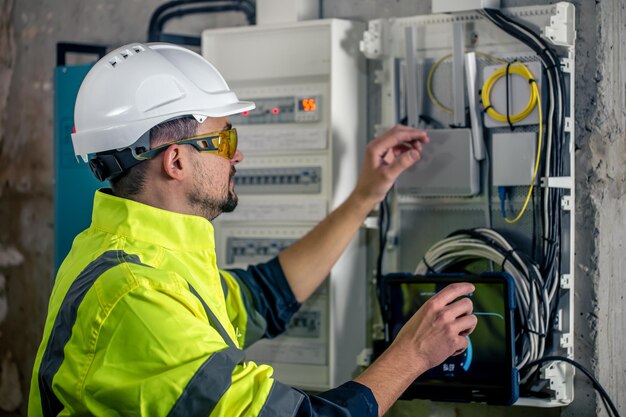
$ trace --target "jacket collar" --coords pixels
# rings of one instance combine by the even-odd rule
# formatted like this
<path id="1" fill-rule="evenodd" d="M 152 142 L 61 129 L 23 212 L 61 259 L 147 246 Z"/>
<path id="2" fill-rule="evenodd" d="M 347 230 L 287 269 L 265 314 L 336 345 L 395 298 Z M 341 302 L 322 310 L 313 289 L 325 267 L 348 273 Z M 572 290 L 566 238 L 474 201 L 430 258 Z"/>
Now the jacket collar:
<path id="1" fill-rule="evenodd" d="M 182 214 L 161 209 L 131 200 L 114 196 L 108 189 L 102 189 L 95 192 L 92 220 L 92 226 L 105 232 L 158 245 L 172 250 L 199 251 L 214 250 L 215 246 L 213 225 L 206 219 L 199 216 Z"/>

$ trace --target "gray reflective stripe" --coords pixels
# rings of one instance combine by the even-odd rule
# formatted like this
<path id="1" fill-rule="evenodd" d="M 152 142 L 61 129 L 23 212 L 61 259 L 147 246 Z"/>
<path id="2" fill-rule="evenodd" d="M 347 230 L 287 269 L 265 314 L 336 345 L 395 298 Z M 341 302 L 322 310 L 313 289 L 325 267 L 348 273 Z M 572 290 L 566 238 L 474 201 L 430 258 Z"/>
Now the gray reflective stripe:
<path id="1" fill-rule="evenodd" d="M 197 416 L 208 417 L 212 412 L 223 395 L 231 385 L 232 381 L 232 373 L 236 365 L 243 360 L 244 356 L 243 352 L 233 347 L 230 347 L 225 350 L 213 353 L 198 369 L 185 388 L 183 392 L 168 415 L 168 417 L 189 416 Z"/>
<path id="2" fill-rule="evenodd" d="M 291 417 L 295 416 L 305 395 L 298 391 L 277 381 L 274 381 L 273 385 L 262 409 L 258 416 L 259 417 Z"/>
<path id="3" fill-rule="evenodd" d="M 224 340 L 230 347 L 237 348 L 234 342 L 223 327 L 217 318 L 209 308 L 207 304 L 191 284 L 188 283 L 189 288 L 192 293 L 198 298 L 202 305 L 210 321 Z"/>
<path id="4" fill-rule="evenodd" d="M 238 284 L 240 289 L 241 296 L 247 316 L 244 344 L 244 348 L 246 348 L 263 337 L 267 329 L 267 323 L 264 317 L 254 308 L 251 294 L 249 289 L 234 271 L 229 271 Z"/>
<path id="5" fill-rule="evenodd" d="M 77 317 L 77 311 L 86 294 L 90 290 L 96 279 L 108 270 L 125 262 L 143 265 L 137 255 L 130 255 L 122 251 L 107 251 L 89 264 L 78 276 L 71 285 L 65 296 L 57 315 L 39 368 L 38 379 L 43 415 L 47 417 L 57 416 L 63 409 L 63 405 L 52 390 L 52 382 L 64 359 L 64 348 L 72 334 L 72 329 Z"/>
<path id="6" fill-rule="evenodd" d="M 221 273 L 220 272 L 220 277 L 222 289 L 224 294 L 224 295 L 225 300 L 228 296 L 229 289 L 228 288 L 226 281 Z"/>

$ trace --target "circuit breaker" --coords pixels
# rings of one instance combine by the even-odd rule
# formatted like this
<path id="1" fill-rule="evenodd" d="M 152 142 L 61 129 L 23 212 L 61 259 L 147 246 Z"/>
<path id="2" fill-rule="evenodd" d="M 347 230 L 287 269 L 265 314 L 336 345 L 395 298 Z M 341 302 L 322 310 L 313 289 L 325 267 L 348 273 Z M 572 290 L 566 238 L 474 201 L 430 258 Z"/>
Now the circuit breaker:
<path id="1" fill-rule="evenodd" d="M 270 259 L 311 229 L 346 198 L 355 185 L 365 142 L 365 82 L 364 59 L 358 48 L 358 42 L 365 28 L 361 23 L 331 19 L 277 25 L 205 30 L 202 35 L 202 55 L 215 65 L 239 98 L 256 102 L 256 109 L 229 118 L 239 134 L 239 147 L 245 155 L 234 178 L 239 204 L 234 212 L 221 215 L 215 222 L 218 263 L 222 268 L 232 266 L 241 267 Z M 366 347 L 366 298 L 365 249 L 361 237 L 357 236 L 330 272 L 329 278 L 302 307 L 292 319 L 285 333 L 275 339 L 259 341 L 246 351 L 247 359 L 272 365 L 278 381 L 318 392 L 338 385 L 354 377 L 357 355 Z"/>

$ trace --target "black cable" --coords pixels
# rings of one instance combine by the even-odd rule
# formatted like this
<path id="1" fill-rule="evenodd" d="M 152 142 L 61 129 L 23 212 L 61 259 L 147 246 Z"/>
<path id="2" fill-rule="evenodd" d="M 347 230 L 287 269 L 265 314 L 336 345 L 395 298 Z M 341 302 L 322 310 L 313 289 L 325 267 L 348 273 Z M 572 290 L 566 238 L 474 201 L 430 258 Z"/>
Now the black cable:
<path id="1" fill-rule="evenodd" d="M 379 236 L 379 250 L 376 265 L 376 291 L 383 320 L 387 320 L 388 316 L 386 308 L 386 302 L 385 302 L 382 290 L 383 286 L 382 279 L 382 267 L 385 247 L 387 242 L 387 237 L 385 231 L 386 227 L 385 224 L 387 215 L 385 201 L 387 197 L 379 204 L 378 232 Z"/>
<path id="2" fill-rule="evenodd" d="M 155 27 L 156 34 L 162 32 L 165 25 L 168 21 L 174 18 L 184 17 L 184 16 L 193 14 L 212 13 L 216 13 L 236 11 L 240 11 L 239 5 L 235 2 L 227 2 L 230 4 L 218 5 L 213 5 L 197 7 L 181 8 L 175 10 L 164 14 L 157 20 Z"/>
<path id="3" fill-rule="evenodd" d="M 611 411 L 610 407 L 607 401 L 604 396 L 600 396 L 602 400 L 602 402 L 604 406 L 607 411 L 607 412 L 611 417 L 615 415 L 611 412 Z"/>
<path id="4" fill-rule="evenodd" d="M 616 417 L 620 417 L 619 411 L 618 411 L 610 397 L 606 391 L 592 373 L 579 363 L 569 358 L 555 355 L 556 356 L 547 356 L 528 363 L 520 371 L 520 372 L 525 369 L 534 367 L 543 363 L 557 361 L 563 361 L 575 367 L 588 377 L 596 390 L 608 405 L 608 410 Z"/>
<path id="5" fill-rule="evenodd" d="M 539 232 L 537 230 L 537 213 L 536 192 L 537 192 L 535 188 L 533 188 L 531 198 L 532 196 L 532 205 L 533 209 L 532 218 L 532 227 L 531 250 L 531 257 L 537 257 L 537 236 Z"/>
<path id="6" fill-rule="evenodd" d="M 506 86 L 506 114 L 507 122 L 511 131 L 513 131 L 514 128 L 510 118 L 510 67 L 512 63 L 513 62 L 509 62 L 506 66 L 505 82 Z"/>
<path id="7" fill-rule="evenodd" d="M 489 148 L 485 142 L 485 169 L 487 178 L 486 196 L 488 204 L 487 211 L 488 221 L 486 226 L 489 228 L 493 228 L 493 223 L 492 219 L 493 217 L 492 206 L 491 202 L 492 200 L 492 192 L 493 182 L 491 168 L 491 156 Z M 483 135 L 483 140 L 485 141 L 485 135 Z"/>
<path id="8" fill-rule="evenodd" d="M 154 10 L 151 16 L 148 26 L 148 35 L 150 41 L 150 34 L 156 32 L 156 25 L 162 13 L 169 9 L 185 5 L 197 3 L 211 3 L 222 2 L 219 0 L 172 0 L 161 5 Z"/>
<path id="9" fill-rule="evenodd" d="M 214 7 L 218 8 L 224 6 L 232 6 L 237 8 L 233 11 L 240 11 L 245 14 L 249 24 L 256 24 L 256 7 L 248 0 L 234 0 L 230 1 L 218 0 L 173 0 L 163 4 L 155 9 L 151 16 L 148 27 L 148 41 L 154 41 L 159 40 L 160 32 L 157 27 L 158 25 L 162 28 L 167 20 L 161 17 L 167 10 L 199 3 L 206 3 L 208 8 Z M 175 11 L 169 14 L 179 16 Z M 185 9 L 182 9 L 182 15 L 190 13 L 185 13 Z M 205 12 L 213 12 L 211 9 Z M 215 12 L 220 11 L 216 8 Z"/>

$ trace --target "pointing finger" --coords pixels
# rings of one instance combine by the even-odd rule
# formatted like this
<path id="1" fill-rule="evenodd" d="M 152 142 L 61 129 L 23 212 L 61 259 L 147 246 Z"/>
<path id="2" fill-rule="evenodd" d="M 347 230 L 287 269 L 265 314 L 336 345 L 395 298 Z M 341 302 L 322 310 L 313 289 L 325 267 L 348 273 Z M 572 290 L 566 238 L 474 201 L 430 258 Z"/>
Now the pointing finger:
<path id="1" fill-rule="evenodd" d="M 451 303 L 459 297 L 472 293 L 475 289 L 474 285 L 470 283 L 454 283 L 447 286 L 436 294 L 431 298 L 436 307 L 441 308 Z"/>

